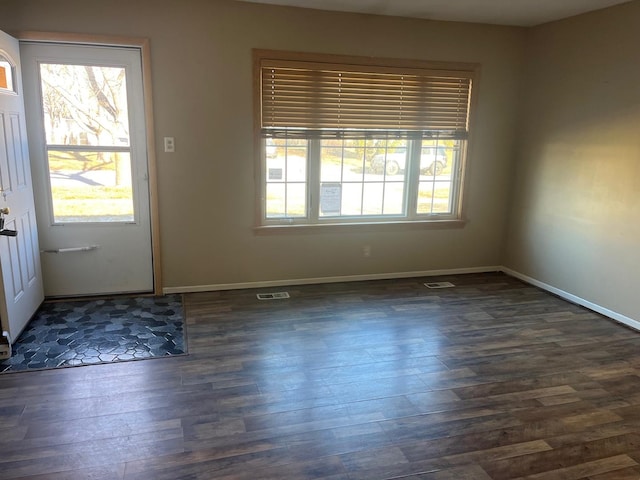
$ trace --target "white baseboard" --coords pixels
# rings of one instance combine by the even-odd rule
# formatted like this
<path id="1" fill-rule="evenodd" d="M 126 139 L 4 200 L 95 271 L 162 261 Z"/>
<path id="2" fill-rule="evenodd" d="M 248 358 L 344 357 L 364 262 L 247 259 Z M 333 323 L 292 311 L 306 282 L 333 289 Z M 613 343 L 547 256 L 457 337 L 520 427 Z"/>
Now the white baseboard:
<path id="1" fill-rule="evenodd" d="M 188 293 L 242 289 L 249 289 L 315 284 L 349 282 L 403 278 L 422 277 L 476 273 L 496 272 L 501 271 L 501 266 L 488 266 L 484 267 L 478 267 L 422 271 L 400 272 L 358 275 L 306 278 L 280 280 L 236 283 L 169 287 L 163 288 L 163 294 Z"/>
<path id="2" fill-rule="evenodd" d="M 518 272 L 506 267 L 501 267 L 500 271 L 535 286 L 554 294 L 564 299 L 579 305 L 610 318 L 629 327 L 640 331 L 640 321 L 631 318 L 606 308 L 560 289 Z"/>

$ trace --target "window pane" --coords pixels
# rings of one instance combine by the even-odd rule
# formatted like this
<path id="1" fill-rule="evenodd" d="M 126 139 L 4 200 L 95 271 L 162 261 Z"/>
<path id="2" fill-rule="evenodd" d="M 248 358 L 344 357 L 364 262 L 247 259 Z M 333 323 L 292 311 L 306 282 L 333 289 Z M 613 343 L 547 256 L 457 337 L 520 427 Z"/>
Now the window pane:
<path id="1" fill-rule="evenodd" d="M 420 182 L 418 201 L 418 214 L 444 213 L 451 213 L 453 208 L 451 186 L 450 182 Z"/>
<path id="2" fill-rule="evenodd" d="M 342 215 L 362 215 L 362 184 L 358 183 L 353 183 L 351 184 L 343 184 L 342 207 Z"/>
<path id="3" fill-rule="evenodd" d="M 351 145 L 344 147 L 343 154 L 343 162 L 342 167 L 343 181 L 363 181 L 364 172 L 364 148 Z M 353 143 L 356 141 L 344 142 L 347 143 Z M 359 143 L 361 146 L 364 142 L 360 141 Z"/>
<path id="4" fill-rule="evenodd" d="M 307 161 L 305 156 L 291 155 L 287 157 L 286 170 L 286 178 L 288 182 L 306 182 L 307 175 L 306 170 L 306 165 Z"/>
<path id="5" fill-rule="evenodd" d="M 363 215 L 379 215 L 383 214 L 384 186 L 383 182 L 374 183 L 370 182 L 364 184 L 363 201 Z"/>
<path id="6" fill-rule="evenodd" d="M 306 140 L 288 139 L 266 139 L 264 144 L 266 161 L 265 173 L 267 186 L 266 191 L 265 214 L 267 218 L 307 217 L 307 158 L 308 146 Z"/>
<path id="7" fill-rule="evenodd" d="M 417 214 L 442 214 L 453 213 L 455 207 L 454 202 L 454 188 L 455 176 L 462 146 L 462 141 L 458 140 L 423 141 L 421 152 L 421 160 L 417 209 Z"/>
<path id="8" fill-rule="evenodd" d="M 402 214 L 405 210 L 404 206 L 405 192 L 405 188 L 404 183 L 393 182 L 395 183 L 387 182 L 385 187 L 384 204 L 384 209 L 383 213 L 389 215 L 397 215 Z"/>
<path id="9" fill-rule="evenodd" d="M 48 160 L 54 220 L 57 223 L 102 222 L 134 222 L 134 214 L 130 157 L 129 153 L 117 152 L 92 152 L 48 151 Z"/>
<path id="10" fill-rule="evenodd" d="M 447 149 L 439 143 L 433 142 L 423 142 L 421 150 L 420 171 L 421 175 L 432 176 L 440 176 L 448 165 L 448 160 Z"/>
<path id="11" fill-rule="evenodd" d="M 288 157 L 294 157 L 307 158 L 307 140 L 288 140 L 285 142 L 283 142 L 284 148 L 285 152 Z"/>
<path id="12" fill-rule="evenodd" d="M 364 216 L 401 215 L 404 211 L 405 176 L 404 172 L 407 148 L 407 140 L 365 139 L 360 140 L 321 140 L 321 166 L 320 217 L 339 216 Z M 398 165 L 392 175 L 388 174 L 385 165 L 387 158 L 394 159 L 394 155 L 401 158 L 402 170 Z"/>
<path id="13" fill-rule="evenodd" d="M 287 217 L 306 217 L 306 184 L 293 184 L 289 183 L 287 186 Z"/>
<path id="14" fill-rule="evenodd" d="M 342 146 L 340 145 L 336 146 L 335 144 L 340 141 L 326 140 L 322 142 L 321 153 L 321 183 L 332 182 L 341 182 L 342 178 Z"/>
<path id="15" fill-rule="evenodd" d="M 285 217 L 286 207 L 286 187 L 284 183 L 278 184 L 268 184 L 266 191 L 266 217 L 269 218 Z"/>
<path id="16" fill-rule="evenodd" d="M 127 104 L 126 76 L 124 67 L 112 67 L 57 64 L 40 64 L 40 70 L 47 145 L 56 145 L 129 146 L 129 128 Z"/>
<path id="17" fill-rule="evenodd" d="M 420 182 L 419 186 L 417 206 L 417 214 L 432 214 L 433 188 L 433 183 Z"/>
<path id="18" fill-rule="evenodd" d="M 433 213 L 448 213 L 452 211 L 452 207 L 451 184 L 448 182 L 436 182 L 435 185 L 433 201 Z"/>
<path id="19" fill-rule="evenodd" d="M 374 153 L 370 161 L 371 168 L 375 173 L 384 174 L 388 177 L 395 177 L 394 180 L 398 180 L 404 176 L 408 159 L 407 140 L 378 140 L 375 148 L 369 150 Z"/>

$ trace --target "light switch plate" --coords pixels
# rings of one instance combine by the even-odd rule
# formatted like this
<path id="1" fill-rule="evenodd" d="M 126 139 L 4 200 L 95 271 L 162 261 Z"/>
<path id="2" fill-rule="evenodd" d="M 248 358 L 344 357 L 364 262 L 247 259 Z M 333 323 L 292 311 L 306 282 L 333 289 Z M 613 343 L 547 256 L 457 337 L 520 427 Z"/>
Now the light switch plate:
<path id="1" fill-rule="evenodd" d="M 167 153 L 171 153 L 175 152 L 175 144 L 174 137 L 164 137 L 164 151 Z"/>

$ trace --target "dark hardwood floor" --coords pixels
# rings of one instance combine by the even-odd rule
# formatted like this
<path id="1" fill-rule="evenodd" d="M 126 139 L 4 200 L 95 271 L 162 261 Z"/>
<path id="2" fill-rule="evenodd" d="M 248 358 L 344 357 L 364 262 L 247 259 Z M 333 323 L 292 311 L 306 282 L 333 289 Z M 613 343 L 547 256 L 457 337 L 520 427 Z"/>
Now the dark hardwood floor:
<path id="1" fill-rule="evenodd" d="M 500 273 L 438 278 L 456 283 L 455 289 L 429 290 L 422 283 L 434 278 L 291 287 L 289 300 L 258 301 L 250 290 L 185 295 L 190 356 L 4 375 L 0 377 L 0 478 L 170 480 L 183 479 L 468 480 L 505 479 L 569 480 L 573 479 L 614 480 L 640 479 L 640 334 Z"/>

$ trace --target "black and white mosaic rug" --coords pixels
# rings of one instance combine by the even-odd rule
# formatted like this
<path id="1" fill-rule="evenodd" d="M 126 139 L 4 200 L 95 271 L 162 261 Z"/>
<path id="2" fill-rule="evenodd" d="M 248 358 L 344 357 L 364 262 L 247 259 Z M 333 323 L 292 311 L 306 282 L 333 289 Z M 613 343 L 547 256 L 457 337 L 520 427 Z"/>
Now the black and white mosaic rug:
<path id="1" fill-rule="evenodd" d="M 142 297 L 63 302 L 46 302 L 39 310 L 13 346 L 13 356 L 0 362 L 0 372 L 8 372 L 133 360 L 182 354 L 186 353 L 182 299 L 181 295 L 169 295 L 161 297 Z"/>

